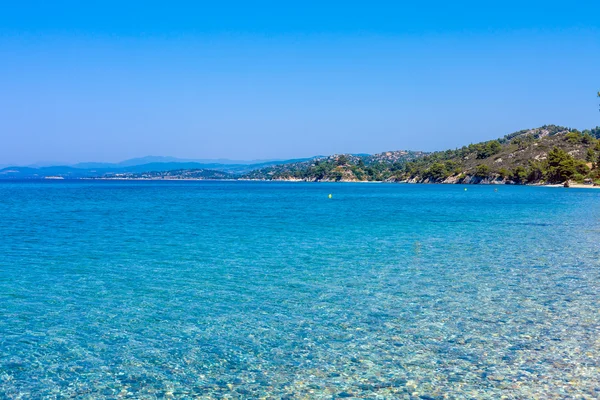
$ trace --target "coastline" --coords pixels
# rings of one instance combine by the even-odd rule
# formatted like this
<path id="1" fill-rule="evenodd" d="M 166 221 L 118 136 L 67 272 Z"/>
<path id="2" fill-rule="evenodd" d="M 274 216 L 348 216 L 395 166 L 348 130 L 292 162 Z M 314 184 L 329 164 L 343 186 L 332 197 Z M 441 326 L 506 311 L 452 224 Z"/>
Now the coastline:
<path id="1" fill-rule="evenodd" d="M 541 186 L 548 187 L 561 188 L 572 189 L 570 188 L 579 189 L 600 189 L 600 186 L 594 185 L 579 184 L 575 184 L 571 183 L 569 187 L 565 187 L 563 184 L 551 184 L 543 185 Z"/>
<path id="2" fill-rule="evenodd" d="M 542 183 L 520 184 L 497 182 L 480 182 L 476 183 L 458 182 L 426 182 L 404 181 L 365 181 L 343 180 L 336 181 L 328 180 L 281 179 L 275 179 L 271 180 L 265 179 L 214 179 L 192 178 L 124 178 L 110 177 L 90 178 L 86 177 L 84 178 L 76 178 L 72 179 L 66 178 L 52 178 L 24 179 L 24 181 L 123 181 L 196 181 L 231 182 L 265 182 L 288 183 L 336 183 L 347 184 L 351 183 L 366 184 L 401 184 L 414 185 L 418 184 L 427 185 L 457 185 L 480 186 L 522 186 L 535 187 L 558 188 L 591 189 L 600 189 L 600 185 L 581 184 L 571 183 L 569 187 L 565 187 L 564 184 L 548 184 Z M 12 179 L 0 179 L 0 182 L 5 182 L 16 181 Z"/>
<path id="3" fill-rule="evenodd" d="M 395 181 L 388 180 L 376 181 L 341 180 L 337 181 L 331 180 L 282 179 L 251 179 L 247 178 L 235 179 L 217 179 L 195 178 L 147 178 L 133 177 L 129 178 L 121 177 L 88 177 L 76 178 L 54 177 L 45 177 L 34 179 L 0 179 L 0 182 L 23 181 L 29 181 L 33 182 L 38 181 L 180 181 L 196 181 L 231 182 L 265 182 L 288 183 L 336 183 L 347 184 L 351 183 L 368 184 L 403 184 L 414 185 L 418 184 L 427 185 L 457 185 L 480 186 L 525 186 L 534 187 L 588 189 L 600 189 L 600 185 L 572 183 L 567 187 L 562 184 L 551 184 L 541 183 L 521 184 L 509 183 L 498 181 L 479 182 L 475 183 L 471 182 L 441 182 Z"/>

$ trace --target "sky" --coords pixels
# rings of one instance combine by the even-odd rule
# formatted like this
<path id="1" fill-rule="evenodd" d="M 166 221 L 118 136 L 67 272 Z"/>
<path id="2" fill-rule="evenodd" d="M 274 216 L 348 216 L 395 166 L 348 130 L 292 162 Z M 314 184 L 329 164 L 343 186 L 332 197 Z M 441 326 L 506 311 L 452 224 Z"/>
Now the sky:
<path id="1" fill-rule="evenodd" d="M 403 149 L 434 151 L 492 139 L 519 130 L 551 123 L 582 129 L 600 126 L 599 99 L 595 96 L 600 87 L 600 2 L 511 1 L 319 1 L 222 1 L 218 2 L 88 1 L 4 1 L 0 5 L 0 165 L 25 165 L 38 162 L 73 163 L 87 161 L 113 162 L 150 155 L 200 159 L 284 159 L 341 153 L 371 153 Z"/>

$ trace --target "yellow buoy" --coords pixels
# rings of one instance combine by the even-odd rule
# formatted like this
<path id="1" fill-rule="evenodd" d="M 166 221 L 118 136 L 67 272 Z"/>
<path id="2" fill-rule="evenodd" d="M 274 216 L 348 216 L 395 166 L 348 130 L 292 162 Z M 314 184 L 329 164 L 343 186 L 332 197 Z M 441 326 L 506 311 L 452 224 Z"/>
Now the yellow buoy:
<path id="1" fill-rule="evenodd" d="M 330 200 L 332 198 L 332 194 L 329 194 L 328 197 Z"/>

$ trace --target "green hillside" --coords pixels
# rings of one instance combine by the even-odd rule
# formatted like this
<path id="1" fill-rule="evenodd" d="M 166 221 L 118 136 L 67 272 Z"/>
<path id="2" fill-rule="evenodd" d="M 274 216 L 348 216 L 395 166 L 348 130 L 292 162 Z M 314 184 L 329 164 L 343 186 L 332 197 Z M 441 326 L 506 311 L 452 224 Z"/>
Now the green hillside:
<path id="1" fill-rule="evenodd" d="M 598 167 L 600 160 L 600 127 L 582 132 L 561 126 L 550 125 L 539 128 L 519 131 L 495 140 L 473 144 L 457 149 L 431 153 L 404 151 L 389 152 L 366 156 L 356 155 L 338 155 L 262 169 L 243 175 L 245 179 L 325 181 L 397 181 L 431 183 L 514 183 L 518 184 L 559 183 L 569 180 L 578 182 L 591 181 L 600 183 L 600 171 Z"/>
<path id="2" fill-rule="evenodd" d="M 413 151 L 391 151 L 372 155 L 358 155 L 346 154 L 323 157 L 317 157 L 313 159 L 301 162 L 281 165 L 256 170 L 242 176 L 242 179 L 275 180 L 333 181 L 382 181 L 394 179 L 407 162 L 424 156 L 428 153 Z"/>

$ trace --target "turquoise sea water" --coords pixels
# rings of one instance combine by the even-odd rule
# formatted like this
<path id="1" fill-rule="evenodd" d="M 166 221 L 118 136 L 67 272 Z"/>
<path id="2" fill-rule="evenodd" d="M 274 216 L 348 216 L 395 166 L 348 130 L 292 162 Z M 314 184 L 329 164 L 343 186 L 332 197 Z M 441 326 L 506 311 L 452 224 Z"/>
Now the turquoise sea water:
<path id="1" fill-rule="evenodd" d="M 423 399 L 452 398 L 600 398 L 600 190 L 495 186 L 432 185 L 185 182 L 0 182 L 0 398 L 325 398 L 400 398 Z"/>

